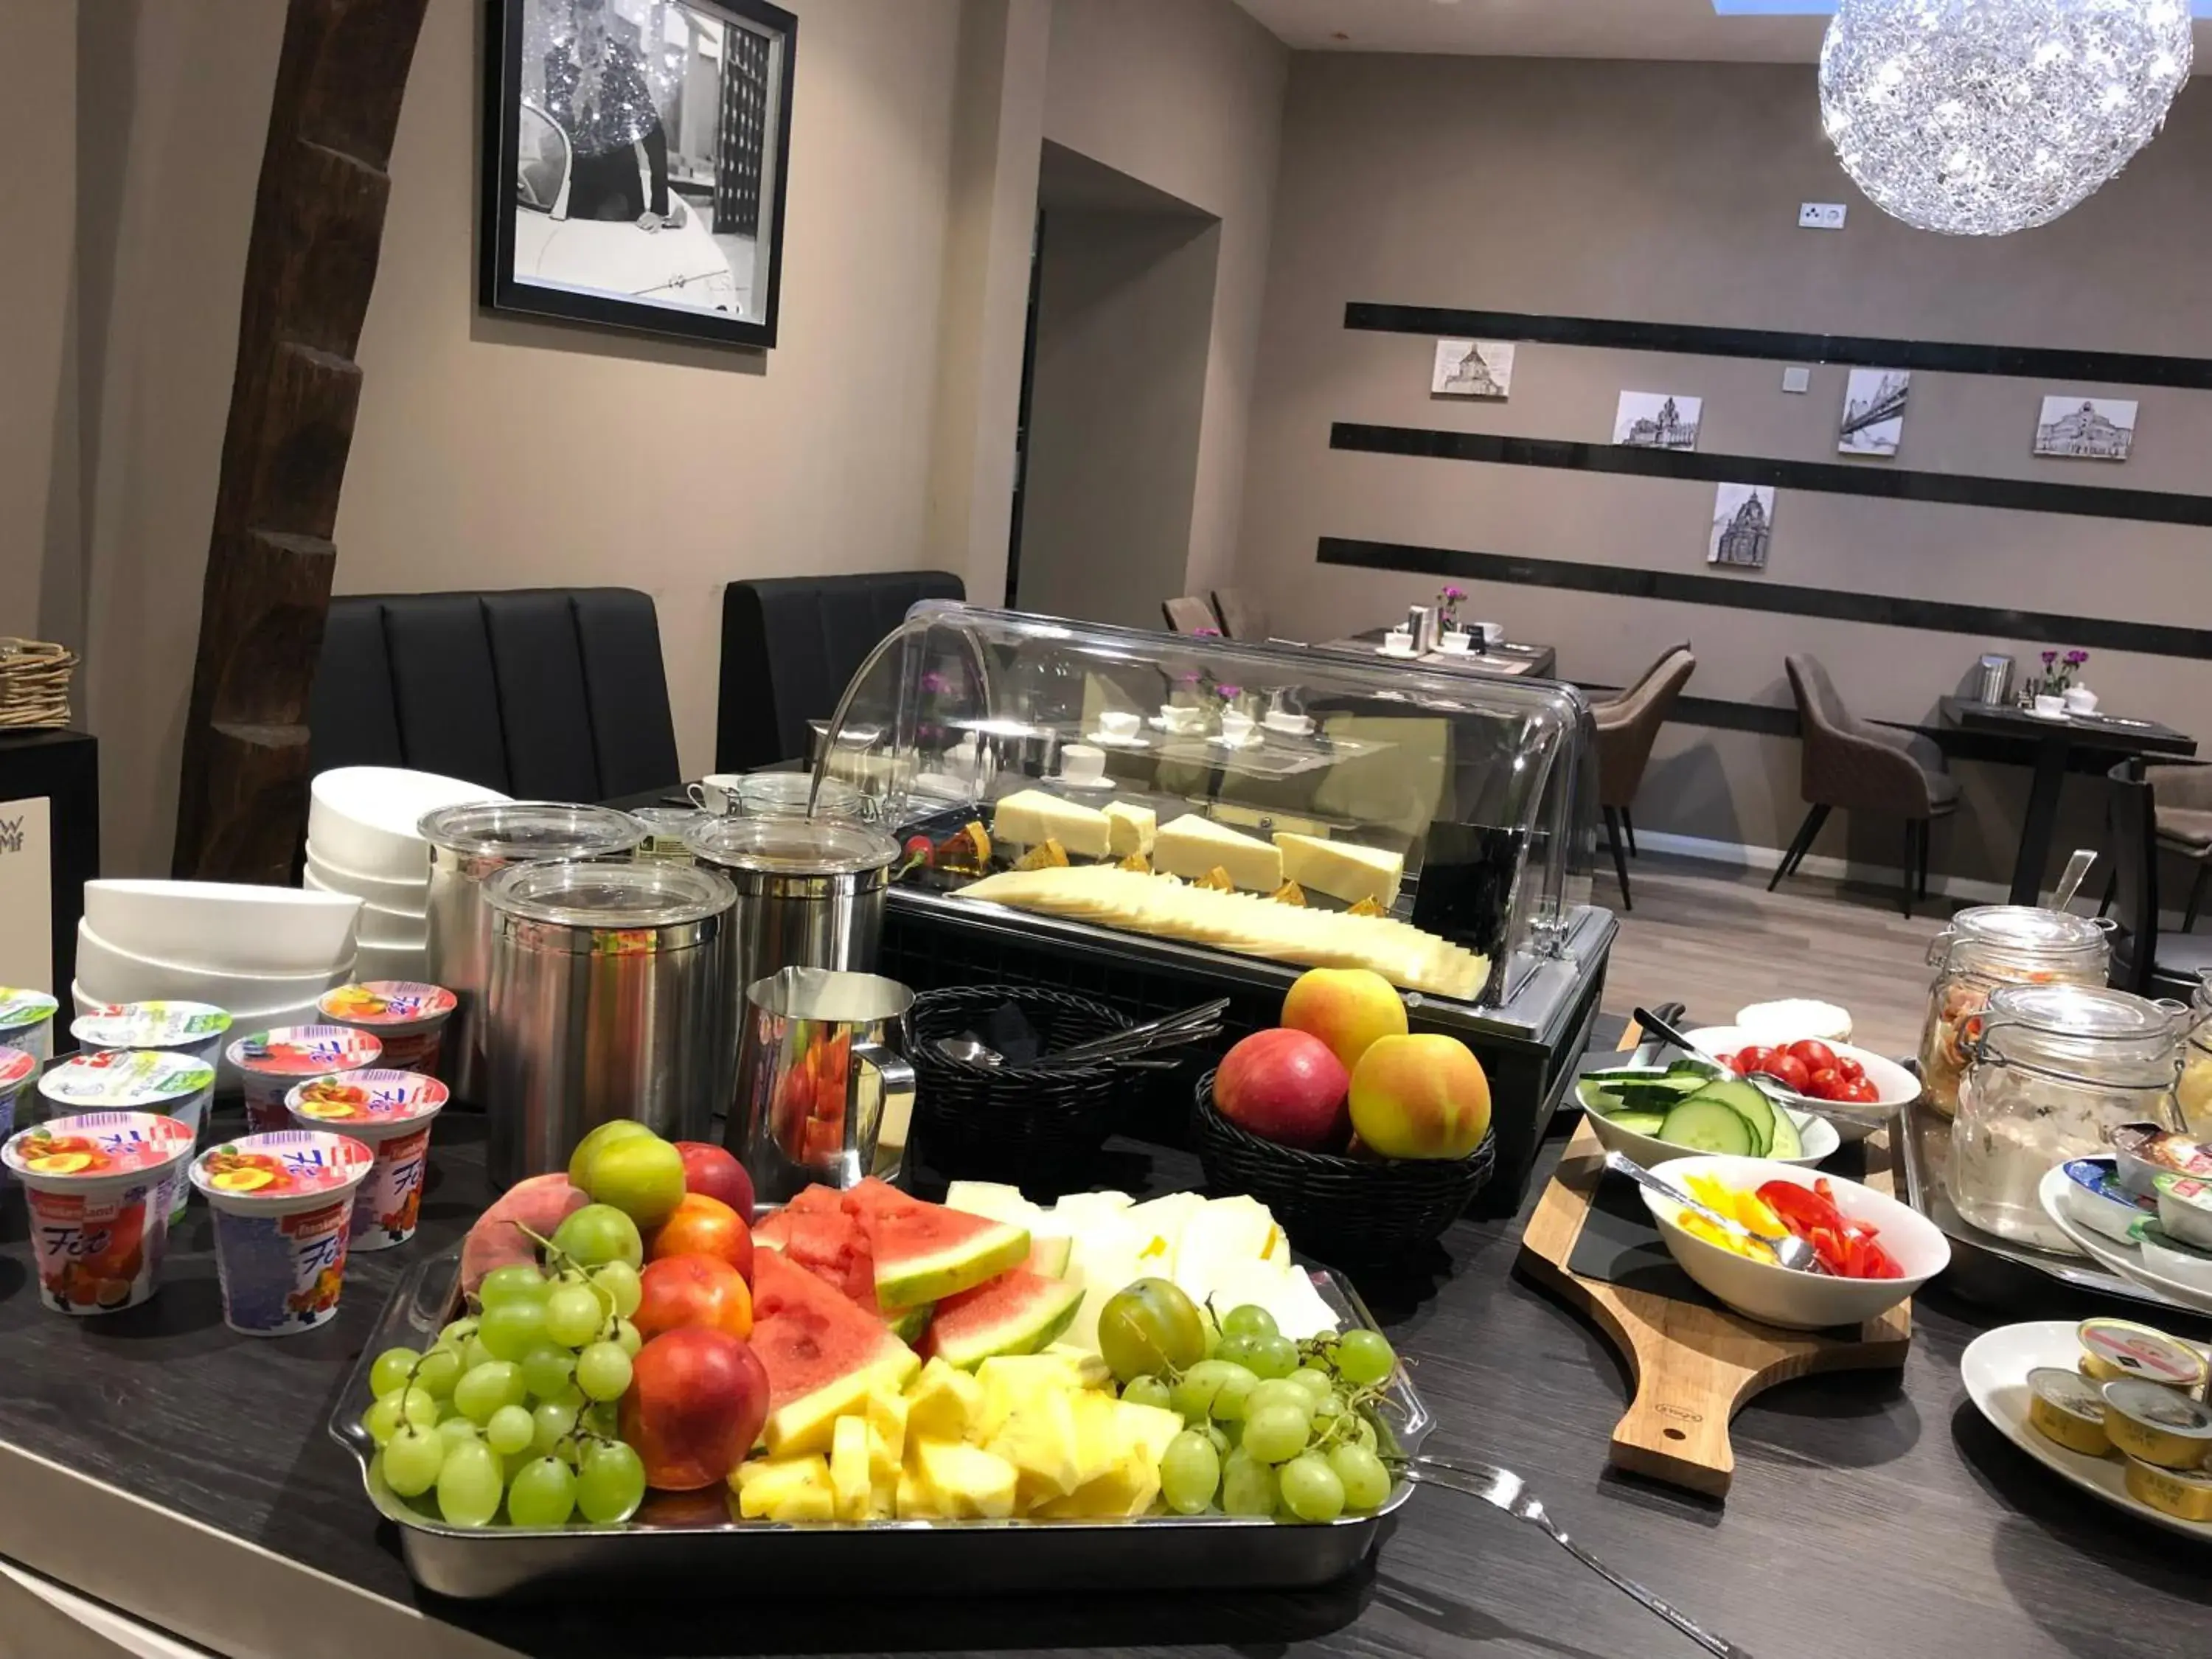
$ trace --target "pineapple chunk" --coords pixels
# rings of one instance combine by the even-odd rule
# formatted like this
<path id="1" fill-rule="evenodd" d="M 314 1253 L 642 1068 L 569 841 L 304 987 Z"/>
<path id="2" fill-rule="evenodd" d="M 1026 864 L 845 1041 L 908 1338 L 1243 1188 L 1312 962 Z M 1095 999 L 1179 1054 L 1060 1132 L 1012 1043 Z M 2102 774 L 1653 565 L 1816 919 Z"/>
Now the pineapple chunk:
<path id="1" fill-rule="evenodd" d="M 925 1438 L 914 1443 L 914 1469 L 930 1501 L 945 1517 L 1006 1519 L 1013 1514 L 1018 1474 L 1012 1464 L 988 1451 L 958 1443 Z"/>
<path id="2" fill-rule="evenodd" d="M 837 1419 L 828 1466 L 836 1519 L 842 1522 L 866 1522 L 871 1503 L 873 1433 L 864 1416 L 848 1416 Z"/>
<path id="3" fill-rule="evenodd" d="M 866 1419 L 875 1437 L 873 1479 L 878 1481 L 894 1479 L 903 1460 L 910 1411 L 909 1401 L 884 1379 L 870 1391 L 866 1407 Z"/>
<path id="4" fill-rule="evenodd" d="M 827 1461 L 819 1454 L 785 1459 L 752 1461 L 741 1464 L 730 1479 L 739 1492 L 741 1517 L 781 1521 L 825 1520 L 832 1519 L 831 1482 Z"/>
<path id="5" fill-rule="evenodd" d="M 1138 1449 L 1156 1467 L 1169 1444 L 1185 1427 L 1181 1414 L 1172 1410 L 1124 1401 L 1111 1401 L 1120 1436 L 1125 1447 Z"/>
<path id="6" fill-rule="evenodd" d="M 1178 1413 L 1087 1394 L 1075 1401 L 1086 1462 L 1085 1480 L 1073 1492 L 1044 1504 L 1036 1513 L 1051 1518 L 1132 1518 L 1147 1513 L 1159 1493 L 1158 1463 L 1167 1444 L 1184 1426 Z"/>
<path id="7" fill-rule="evenodd" d="M 908 1390 L 908 1435 L 955 1442 L 966 1437 L 983 1409 L 983 1392 L 975 1376 L 954 1368 L 941 1358 L 933 1358 Z"/>
<path id="8" fill-rule="evenodd" d="M 940 1513 L 915 1468 L 908 1468 L 902 1470 L 896 1485 L 894 1500 L 896 1516 L 900 1520 L 939 1519 Z"/>
<path id="9" fill-rule="evenodd" d="M 1078 1445 L 1078 1431 L 1069 1389 L 1049 1386 L 1018 1401 L 987 1448 L 1012 1466 L 1018 1473 L 1017 1504 L 1025 1510 L 1073 1492 L 1082 1482 L 1085 1472 Z"/>
<path id="10" fill-rule="evenodd" d="M 896 1496 L 898 1482 L 903 1472 L 896 1471 L 890 1478 L 878 1478 L 872 1483 L 868 1516 L 869 1520 L 884 1520 L 896 1516 Z"/>
<path id="11" fill-rule="evenodd" d="M 982 1394 L 981 1409 L 969 1419 L 969 1437 L 978 1443 L 990 1443 L 1019 1406 L 1045 1391 L 1064 1394 L 1082 1385 L 1077 1364 L 1057 1354 L 1016 1355 L 985 1359 L 975 1375 Z"/>

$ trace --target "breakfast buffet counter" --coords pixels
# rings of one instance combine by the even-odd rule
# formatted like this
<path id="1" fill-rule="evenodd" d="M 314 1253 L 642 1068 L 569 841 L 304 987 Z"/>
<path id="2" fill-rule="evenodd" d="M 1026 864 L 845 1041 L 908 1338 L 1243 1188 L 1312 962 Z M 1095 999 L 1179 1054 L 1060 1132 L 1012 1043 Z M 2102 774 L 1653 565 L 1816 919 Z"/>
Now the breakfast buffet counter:
<path id="1" fill-rule="evenodd" d="M 1204 1650 L 1583 1656 L 1692 1651 L 1533 1528 L 1443 1491 L 1417 1492 L 1370 1568 L 1318 1592 L 1005 1597 L 985 1582 L 949 1584 L 947 1600 L 785 1601 L 736 1577 L 697 1595 L 458 1604 L 419 1591 L 363 1493 L 357 1465 L 325 1428 L 386 1293 L 410 1264 L 453 1242 L 485 1203 L 481 1119 L 455 1114 L 440 1128 L 420 1238 L 408 1249 L 356 1256 L 337 1321 L 281 1343 L 252 1342 L 223 1327 L 204 1206 L 182 1222 L 157 1298 L 98 1321 L 56 1318 L 30 1294 L 22 1206 L 0 1209 L 0 1556 L 234 1659 L 494 1659 L 494 1656 L 710 1656 L 836 1652 Z M 1606 1473 L 1606 1450 L 1626 1382 L 1606 1342 L 1509 1267 L 1528 1211 L 1508 1221 L 1458 1223 L 1417 1277 L 1358 1280 L 1440 1423 L 1425 1449 L 1514 1468 L 1581 1544 L 1761 1658 L 1954 1653 L 2180 1659 L 2204 1652 L 2212 1595 L 2193 1549 L 2075 1494 L 2003 1440 L 1964 1397 L 1958 1362 L 1968 1340 L 1999 1319 L 1933 1288 L 1919 1298 L 1905 1370 L 1803 1379 L 1764 1393 L 1735 1421 L 1736 1480 L 1725 1506 Z M 1192 1183 L 1196 1165 L 1182 1154 L 1115 1140 L 1100 1180 L 1144 1191 Z M 1541 1154 L 1537 1189 L 1560 1153 L 1556 1139 Z"/>

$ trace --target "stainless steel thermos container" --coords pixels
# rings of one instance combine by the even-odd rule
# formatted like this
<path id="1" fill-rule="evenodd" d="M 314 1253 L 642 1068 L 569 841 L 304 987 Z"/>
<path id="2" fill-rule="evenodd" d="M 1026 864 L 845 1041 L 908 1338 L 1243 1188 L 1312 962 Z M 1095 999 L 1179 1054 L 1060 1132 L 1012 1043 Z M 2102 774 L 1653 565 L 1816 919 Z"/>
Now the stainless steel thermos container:
<path id="1" fill-rule="evenodd" d="M 457 1098 L 481 1104 L 486 1084 L 480 1005 L 489 985 L 491 955 L 491 918 L 483 901 L 483 884 L 514 864 L 554 860 L 592 859 L 630 852 L 645 838 L 646 827 L 623 812 L 599 806 L 534 802 L 493 802 L 446 807 L 423 816 L 416 830 L 432 848 L 427 902 L 427 971 L 431 981 L 454 992 L 459 1005 L 445 1035 L 444 1060 L 448 1084 Z"/>
<path id="2" fill-rule="evenodd" d="M 634 1118 L 668 1139 L 706 1139 L 716 1099 L 718 1052 L 701 1034 L 714 1030 L 725 1003 L 723 933 L 734 894 L 727 880 L 711 872 L 667 863 L 581 861 L 519 865 L 497 873 L 484 886 L 493 940 L 483 1023 L 489 1172 L 495 1187 L 564 1167 L 576 1142 L 593 1127 L 617 1117 Z"/>
<path id="3" fill-rule="evenodd" d="M 900 849 L 896 840 L 879 828 L 849 818 L 770 816 L 717 819 L 696 828 L 685 839 L 700 868 L 715 870 L 727 878 L 737 892 L 725 939 L 725 1006 L 714 1033 L 720 1054 L 719 1090 L 726 1109 L 734 1092 L 738 1046 L 747 987 L 787 967 L 872 971 L 876 964 L 889 886 Z"/>

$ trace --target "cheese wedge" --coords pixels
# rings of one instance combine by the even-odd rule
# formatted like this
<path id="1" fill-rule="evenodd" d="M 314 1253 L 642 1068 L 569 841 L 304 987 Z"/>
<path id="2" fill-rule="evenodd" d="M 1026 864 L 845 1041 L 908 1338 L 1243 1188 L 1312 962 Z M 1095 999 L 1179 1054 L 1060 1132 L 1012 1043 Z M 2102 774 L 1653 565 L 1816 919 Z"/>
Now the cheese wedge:
<path id="1" fill-rule="evenodd" d="M 1056 840 L 1069 854 L 1088 858 L 1104 858 L 1110 849 L 1110 823 L 1105 812 L 1036 790 L 1024 790 L 1001 799 L 994 806 L 991 833 L 994 838 L 1035 847 Z"/>
<path id="2" fill-rule="evenodd" d="M 1115 799 L 1103 809 L 1109 826 L 1109 851 L 1114 857 L 1123 858 L 1149 854 L 1154 848 L 1158 820 L 1152 810 Z"/>
<path id="3" fill-rule="evenodd" d="M 1283 882 L 1283 854 L 1277 848 L 1194 814 L 1187 814 L 1158 830 L 1153 857 L 1158 870 L 1192 879 L 1201 878 L 1218 867 L 1225 870 L 1238 889 L 1272 894 Z"/>
<path id="4" fill-rule="evenodd" d="M 1395 901 L 1404 875 L 1403 855 L 1353 843 L 1333 842 L 1297 834 L 1278 832 L 1273 838 L 1281 851 L 1285 878 L 1304 888 L 1351 902 L 1369 899 L 1387 911 Z"/>

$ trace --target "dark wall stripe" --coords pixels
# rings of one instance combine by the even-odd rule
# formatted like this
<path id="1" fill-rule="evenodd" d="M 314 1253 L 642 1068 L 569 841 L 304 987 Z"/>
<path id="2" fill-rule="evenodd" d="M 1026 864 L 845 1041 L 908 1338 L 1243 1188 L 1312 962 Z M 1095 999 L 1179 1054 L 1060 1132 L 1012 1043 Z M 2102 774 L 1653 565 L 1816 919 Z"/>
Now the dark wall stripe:
<path id="1" fill-rule="evenodd" d="M 1972 637 L 2057 641 L 2090 648 L 2212 661 L 2212 630 L 2110 619 L 2086 618 L 1879 594 L 1857 593 L 1771 582 L 1759 577 L 1723 577 L 1571 562 L 1393 543 L 1325 537 L 1319 541 L 1318 562 L 1323 564 L 1642 599 L 1953 633 Z"/>
<path id="2" fill-rule="evenodd" d="M 1332 427 L 1331 447 L 1337 450 L 1629 476 L 1765 485 L 1814 492 L 2212 528 L 2212 496 L 1929 472 L 1820 462 L 1804 462 L 1603 444 L 1339 422 Z"/>
<path id="3" fill-rule="evenodd" d="M 1452 336 L 1686 355 L 1832 363 L 1877 368 L 2212 390 L 2212 361 L 2160 356 L 1876 338 L 1484 311 L 1353 302 L 1346 306 L 1346 329 L 1430 336 Z"/>

